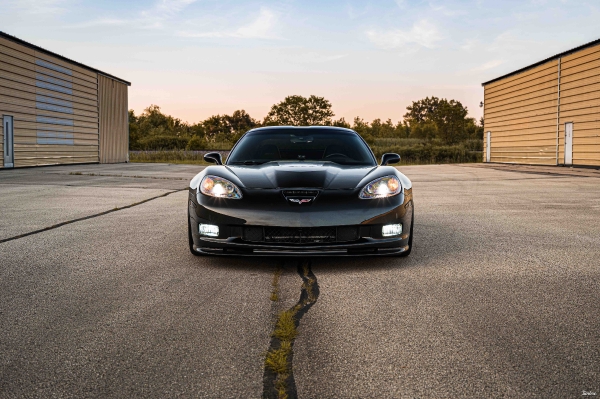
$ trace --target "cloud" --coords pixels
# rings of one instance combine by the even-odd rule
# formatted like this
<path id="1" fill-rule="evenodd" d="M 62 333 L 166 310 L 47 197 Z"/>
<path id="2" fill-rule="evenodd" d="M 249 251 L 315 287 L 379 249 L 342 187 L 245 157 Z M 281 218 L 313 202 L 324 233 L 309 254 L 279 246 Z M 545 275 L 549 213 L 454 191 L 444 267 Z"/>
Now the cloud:
<path id="1" fill-rule="evenodd" d="M 423 19 L 415 23 L 411 29 L 407 31 L 396 29 L 385 31 L 384 32 L 371 30 L 366 32 L 367 36 L 373 44 L 380 48 L 389 49 L 403 48 L 414 44 L 428 48 L 433 48 L 438 41 L 442 39 L 436 27 L 428 21 Z"/>
<path id="2" fill-rule="evenodd" d="M 99 18 L 99 19 L 82 22 L 77 24 L 69 25 L 68 28 L 85 28 L 99 26 L 113 26 L 124 25 L 128 23 L 128 21 L 123 19 L 103 18 Z"/>
<path id="3" fill-rule="evenodd" d="M 477 39 L 468 39 L 464 41 L 464 42 L 460 47 L 461 49 L 465 51 L 470 52 L 474 50 L 480 46 L 481 42 Z"/>
<path id="4" fill-rule="evenodd" d="M 489 70 L 494 68 L 504 63 L 504 60 L 493 60 L 471 69 L 472 72 L 481 72 Z"/>
<path id="5" fill-rule="evenodd" d="M 68 10 L 68 0 L 15 0 L 8 2 L 12 7 L 26 13 L 31 14 L 40 14 L 45 15 L 58 14 L 62 14 Z"/>
<path id="6" fill-rule="evenodd" d="M 272 39 L 276 38 L 272 32 L 277 18 L 274 12 L 264 7 L 260 11 L 256 19 L 249 23 L 231 31 L 190 32 L 186 31 L 178 32 L 178 36 L 186 37 L 207 38 L 221 38 L 268 39 Z"/>
<path id="7" fill-rule="evenodd" d="M 154 9 L 159 12 L 166 12 L 172 14 L 178 13 L 188 6 L 196 2 L 198 0 L 161 0 L 155 5 Z"/>
<path id="8" fill-rule="evenodd" d="M 99 26 L 111 26 L 126 25 L 140 29 L 158 29 L 163 28 L 166 22 L 182 12 L 187 7 L 198 0 L 158 0 L 151 8 L 139 12 L 137 16 L 129 20 L 125 19 L 106 17 L 108 18 L 100 18 L 76 24 L 70 25 L 69 28 L 85 28 Z M 42 0 L 45 1 L 59 1 L 57 0 Z M 36 0 L 27 0 L 31 2 Z"/>
<path id="9" fill-rule="evenodd" d="M 430 1 L 429 6 L 434 12 L 441 13 L 442 15 L 450 17 L 462 15 L 466 15 L 467 13 L 466 11 L 457 9 L 453 7 L 451 8 L 446 7 L 448 6 L 436 4 Z"/>

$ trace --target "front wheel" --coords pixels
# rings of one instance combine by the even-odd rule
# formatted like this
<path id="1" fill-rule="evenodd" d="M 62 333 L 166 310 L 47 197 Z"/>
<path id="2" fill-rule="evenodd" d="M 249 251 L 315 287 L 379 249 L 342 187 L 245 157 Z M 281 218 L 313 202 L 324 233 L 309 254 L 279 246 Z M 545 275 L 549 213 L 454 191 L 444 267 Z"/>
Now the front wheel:
<path id="1" fill-rule="evenodd" d="M 191 224 L 189 220 L 189 214 L 188 216 L 188 224 L 187 222 L 188 228 L 188 234 L 189 248 L 191 253 L 195 256 L 203 256 L 203 254 L 196 251 L 193 246 L 194 245 L 192 235 L 191 228 Z"/>

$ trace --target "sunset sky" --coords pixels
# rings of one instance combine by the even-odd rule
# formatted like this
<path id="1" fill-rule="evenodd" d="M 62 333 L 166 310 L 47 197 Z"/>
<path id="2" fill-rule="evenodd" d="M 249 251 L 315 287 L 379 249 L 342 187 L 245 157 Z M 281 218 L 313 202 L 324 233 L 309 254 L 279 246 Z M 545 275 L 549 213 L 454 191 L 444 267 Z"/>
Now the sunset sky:
<path id="1" fill-rule="evenodd" d="M 330 100 L 337 118 L 344 117 L 350 121 L 357 115 L 369 121 L 376 118 L 400 120 L 410 102 L 427 96 L 454 98 L 467 106 L 471 116 L 478 118 L 483 114 L 477 104 L 484 99 L 481 83 L 576 46 L 600 38 L 600 2 L 559 0 L 475 1 L 292 1 L 164 0 L 155 1 L 27 0 L 0 0 L 0 30 L 80 62 L 130 81 L 129 107 L 139 113 L 150 104 L 157 104 L 167 113 L 189 122 L 196 122 L 214 114 L 229 114 L 238 109 L 244 109 L 257 119 L 262 119 L 273 104 L 292 94 L 322 96 Z"/>

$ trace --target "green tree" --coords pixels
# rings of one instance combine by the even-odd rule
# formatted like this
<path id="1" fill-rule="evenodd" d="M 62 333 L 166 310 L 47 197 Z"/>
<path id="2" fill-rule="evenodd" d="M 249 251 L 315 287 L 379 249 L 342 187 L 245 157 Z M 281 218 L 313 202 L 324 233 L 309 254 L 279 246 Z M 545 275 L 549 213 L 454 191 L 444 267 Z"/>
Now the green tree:
<path id="1" fill-rule="evenodd" d="M 208 144 L 204 138 L 197 136 L 193 136 L 188 142 L 186 148 L 188 150 L 203 150 L 207 149 L 208 145 Z"/>
<path id="2" fill-rule="evenodd" d="M 233 142 L 235 142 L 247 131 L 260 126 L 259 122 L 251 117 L 245 110 L 237 110 L 230 116 L 226 115 L 222 116 L 226 123 L 229 127 L 230 133 L 230 137 L 229 139 Z"/>
<path id="3" fill-rule="evenodd" d="M 429 123 L 435 123 L 437 130 L 436 137 L 442 140 L 448 144 L 454 143 L 467 138 L 467 133 L 465 129 L 468 123 L 467 119 L 468 111 L 459 101 L 454 100 L 440 99 L 436 97 L 427 98 L 413 102 L 412 105 L 407 107 L 408 112 L 404 116 L 405 120 L 411 128 L 417 128 L 417 126 Z M 411 135 L 421 134 L 418 129 Z M 432 129 L 427 128 L 428 132 Z"/>
<path id="4" fill-rule="evenodd" d="M 225 135 L 226 138 L 230 133 L 230 128 L 225 118 L 220 115 L 213 115 L 202 122 L 202 126 L 204 130 L 204 133 L 206 140 L 213 143 L 218 135 Z"/>
<path id="5" fill-rule="evenodd" d="M 152 105 L 145 109 L 143 113 L 136 117 L 132 110 L 129 114 L 130 130 L 133 134 L 130 138 L 130 149 L 137 150 L 162 149 L 178 149 L 186 146 L 190 136 L 190 130 L 189 125 L 179 119 L 173 117 L 162 113 L 159 106 Z"/>
<path id="6" fill-rule="evenodd" d="M 307 98 L 297 95 L 287 97 L 281 102 L 272 106 L 270 111 L 265 118 L 264 125 L 283 125 L 300 126 L 323 125 L 331 125 L 334 114 L 331 109 L 332 107 L 330 102 L 324 98 L 312 95 Z"/>
<path id="7" fill-rule="evenodd" d="M 346 122 L 345 118 L 341 118 L 332 122 L 332 126 L 340 127 L 350 129 L 351 127 L 351 125 L 347 122 Z"/>
<path id="8" fill-rule="evenodd" d="M 430 140 L 435 139 L 438 135 L 438 129 L 436 124 L 431 121 L 420 123 L 415 123 L 412 127 L 410 135 L 411 138 L 423 139 Z"/>
<path id="9" fill-rule="evenodd" d="M 368 122 L 365 122 L 361 117 L 355 117 L 353 122 L 352 129 L 358 133 L 370 146 L 374 144 L 375 137 L 373 136 L 371 127 Z"/>
<path id="10" fill-rule="evenodd" d="M 129 120 L 129 150 L 136 149 L 140 146 L 139 145 L 140 135 L 138 121 L 135 115 L 134 110 L 129 110 L 128 114 Z"/>

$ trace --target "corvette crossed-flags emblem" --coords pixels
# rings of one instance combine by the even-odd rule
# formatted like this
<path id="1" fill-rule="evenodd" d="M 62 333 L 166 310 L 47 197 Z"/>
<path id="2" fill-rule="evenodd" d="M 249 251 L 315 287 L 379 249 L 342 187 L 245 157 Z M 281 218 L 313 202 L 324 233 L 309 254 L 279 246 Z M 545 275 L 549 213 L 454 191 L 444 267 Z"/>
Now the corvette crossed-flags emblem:
<path id="1" fill-rule="evenodd" d="M 289 198 L 291 199 L 287 199 L 291 202 L 296 203 L 300 205 L 304 203 L 308 203 L 312 201 L 312 199 L 303 199 Z"/>

